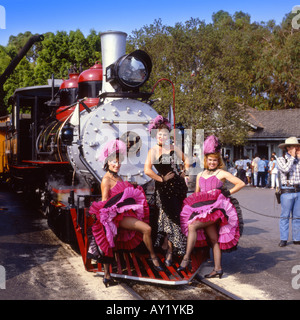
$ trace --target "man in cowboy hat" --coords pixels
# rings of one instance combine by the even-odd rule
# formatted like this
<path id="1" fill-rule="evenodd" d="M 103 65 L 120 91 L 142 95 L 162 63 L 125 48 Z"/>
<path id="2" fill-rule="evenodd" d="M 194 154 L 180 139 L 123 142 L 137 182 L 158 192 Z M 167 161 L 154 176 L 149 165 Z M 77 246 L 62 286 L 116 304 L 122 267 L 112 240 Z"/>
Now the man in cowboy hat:
<path id="1" fill-rule="evenodd" d="M 291 137 L 285 140 L 285 143 L 280 144 L 279 147 L 285 151 L 285 155 L 277 159 L 278 168 L 280 175 L 280 182 L 281 194 L 280 198 L 281 202 L 281 214 L 279 226 L 280 228 L 280 241 L 279 246 L 282 247 L 286 246 L 289 234 L 289 217 L 292 212 L 292 238 L 294 244 L 300 244 L 300 145 L 296 137 Z"/>

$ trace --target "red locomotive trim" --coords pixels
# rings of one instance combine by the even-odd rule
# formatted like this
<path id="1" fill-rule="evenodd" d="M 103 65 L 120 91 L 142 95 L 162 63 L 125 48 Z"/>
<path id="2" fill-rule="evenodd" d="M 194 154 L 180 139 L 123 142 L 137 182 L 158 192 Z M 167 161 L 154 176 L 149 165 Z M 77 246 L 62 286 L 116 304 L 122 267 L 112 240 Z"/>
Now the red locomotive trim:
<path id="1" fill-rule="evenodd" d="M 78 78 L 78 83 L 90 81 L 102 81 L 103 77 L 103 73 L 102 64 L 98 61 L 96 61 L 94 66 L 93 66 L 86 70 L 81 73 Z"/>
<path id="2" fill-rule="evenodd" d="M 58 201 L 59 202 L 56 202 L 52 201 L 51 204 L 52 205 L 57 208 L 64 207 L 66 207 L 66 205 Z"/>
<path id="3" fill-rule="evenodd" d="M 24 166 L 12 165 L 9 167 L 16 169 L 24 170 L 29 169 L 38 169 L 38 167 L 34 166 Z"/>
<path id="4" fill-rule="evenodd" d="M 67 79 L 61 84 L 60 89 L 77 88 L 78 86 L 78 81 L 79 73 L 70 73 L 69 75 L 69 79 Z"/>
<path id="5" fill-rule="evenodd" d="M 73 188 L 63 189 L 59 189 L 52 187 L 52 191 L 56 193 L 70 193 L 70 191 L 78 191 L 76 190 L 85 191 L 91 191 L 91 189 L 87 188 Z"/>
<path id="6" fill-rule="evenodd" d="M 53 165 L 59 164 L 57 165 L 66 164 L 70 164 L 70 163 L 66 161 L 62 162 L 54 161 L 49 161 L 45 160 L 47 161 L 35 160 L 24 160 L 21 162 L 34 164 L 45 165 L 51 165 L 55 164 Z"/>
<path id="7" fill-rule="evenodd" d="M 201 266 L 201 264 L 209 258 L 209 248 L 196 248 L 191 256 L 192 260 L 192 270 L 178 272 L 176 270 L 179 266 L 179 261 L 176 261 L 173 266 L 163 268 L 166 270 L 158 272 L 154 270 L 152 263 L 148 261 L 149 254 L 119 250 L 121 251 L 114 251 L 115 261 L 110 267 L 111 276 L 115 278 L 128 279 L 139 281 L 171 285 L 177 285 L 188 284 L 197 274 Z M 93 222 L 88 220 L 86 213 L 84 211 L 84 227 L 81 228 L 77 220 L 77 212 L 76 208 L 71 208 L 70 211 L 74 228 L 83 262 L 86 270 L 91 272 L 95 272 L 101 275 L 105 275 L 102 263 L 92 264 L 91 259 L 87 258 L 87 253 L 89 244 L 87 236 L 87 227 Z M 160 260 L 162 265 L 164 264 L 165 257 L 158 253 L 157 256 Z"/>

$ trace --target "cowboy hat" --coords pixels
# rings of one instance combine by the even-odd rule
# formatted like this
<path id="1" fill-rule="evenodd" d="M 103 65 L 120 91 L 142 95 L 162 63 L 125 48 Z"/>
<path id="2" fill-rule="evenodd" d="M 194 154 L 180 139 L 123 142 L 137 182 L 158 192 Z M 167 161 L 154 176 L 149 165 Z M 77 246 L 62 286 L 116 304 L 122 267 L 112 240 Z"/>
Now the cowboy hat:
<path id="1" fill-rule="evenodd" d="M 285 142 L 285 143 L 278 144 L 280 145 L 278 147 L 282 149 L 283 149 L 287 146 L 292 145 L 296 145 L 300 146 L 300 144 L 297 139 L 296 137 L 290 137 L 286 139 Z"/>

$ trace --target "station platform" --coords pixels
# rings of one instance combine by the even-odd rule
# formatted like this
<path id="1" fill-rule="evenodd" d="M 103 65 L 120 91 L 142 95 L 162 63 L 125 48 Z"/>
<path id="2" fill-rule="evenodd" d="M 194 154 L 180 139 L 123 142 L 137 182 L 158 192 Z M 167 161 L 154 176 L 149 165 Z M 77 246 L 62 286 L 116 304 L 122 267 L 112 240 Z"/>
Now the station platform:
<path id="1" fill-rule="evenodd" d="M 300 300 L 300 245 L 294 245 L 291 236 L 291 221 L 290 224 L 290 237 L 286 247 L 279 247 L 278 244 L 280 240 L 279 231 L 279 219 L 281 210 L 281 206 L 277 203 L 274 195 L 275 191 L 270 189 L 259 189 L 247 186 L 233 196 L 239 201 L 242 208 L 244 223 L 244 230 L 237 250 L 230 253 L 223 253 L 222 258 L 222 265 L 224 273 L 222 278 L 204 279 L 204 275 L 210 273 L 213 267 L 213 260 L 211 259 L 204 264 L 200 270 L 199 275 L 203 282 L 226 293 L 236 299 L 245 300 Z"/>

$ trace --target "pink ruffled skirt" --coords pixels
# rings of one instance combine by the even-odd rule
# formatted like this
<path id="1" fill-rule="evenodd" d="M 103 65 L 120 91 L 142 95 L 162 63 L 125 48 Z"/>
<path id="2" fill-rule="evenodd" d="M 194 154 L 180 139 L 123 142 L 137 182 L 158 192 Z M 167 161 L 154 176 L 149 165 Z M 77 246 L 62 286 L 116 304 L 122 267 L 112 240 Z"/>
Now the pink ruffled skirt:
<path id="1" fill-rule="evenodd" d="M 135 188 L 130 183 L 118 183 L 117 188 L 112 188 L 113 192 L 110 198 L 106 201 L 93 202 L 88 213 L 96 215 L 96 220 L 92 227 L 92 232 L 97 245 L 106 257 L 113 257 L 113 249 L 120 249 L 131 250 L 137 247 L 142 242 L 143 238 L 142 233 L 132 230 L 124 229 L 119 226 L 120 221 L 126 217 L 133 217 L 147 223 L 149 222 L 149 209 L 143 189 L 139 186 Z"/>
<path id="2" fill-rule="evenodd" d="M 236 207 L 232 204 L 231 200 L 223 195 L 219 189 L 215 189 L 208 192 L 201 192 L 195 193 L 185 199 L 180 217 L 181 227 L 183 234 L 188 235 L 188 225 L 197 220 L 202 222 L 215 221 L 218 223 L 218 230 L 219 236 L 218 240 L 221 250 L 226 251 L 231 251 L 237 246 L 240 236 L 239 219 Z M 197 238 L 196 247 L 202 247 L 208 245 L 204 228 L 197 231 Z"/>

